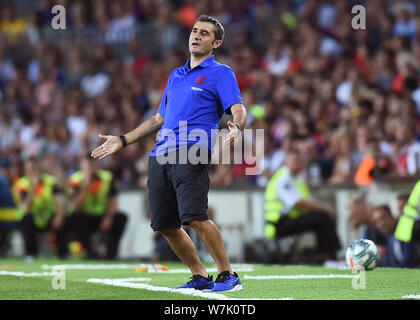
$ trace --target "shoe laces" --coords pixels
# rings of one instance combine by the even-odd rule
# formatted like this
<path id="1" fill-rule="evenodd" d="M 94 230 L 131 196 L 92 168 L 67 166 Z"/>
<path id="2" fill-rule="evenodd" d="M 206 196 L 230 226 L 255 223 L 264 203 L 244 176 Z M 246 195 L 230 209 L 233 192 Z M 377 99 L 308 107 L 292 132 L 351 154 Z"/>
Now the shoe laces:
<path id="1" fill-rule="evenodd" d="M 226 279 L 230 277 L 231 273 L 230 275 L 229 271 L 224 271 L 220 273 L 217 277 L 215 282 L 217 283 L 221 283 L 225 282 Z"/>
<path id="2" fill-rule="evenodd" d="M 205 279 L 205 278 L 199 275 L 194 275 L 189 278 L 190 280 L 188 282 L 188 284 L 199 283 L 201 278 Z"/>

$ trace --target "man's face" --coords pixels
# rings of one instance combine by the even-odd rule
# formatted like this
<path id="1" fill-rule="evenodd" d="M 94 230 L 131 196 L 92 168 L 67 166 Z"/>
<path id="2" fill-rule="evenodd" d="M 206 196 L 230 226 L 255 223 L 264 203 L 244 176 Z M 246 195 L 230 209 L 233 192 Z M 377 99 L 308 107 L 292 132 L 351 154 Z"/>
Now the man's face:
<path id="1" fill-rule="evenodd" d="M 292 174 L 292 175 L 296 175 L 300 173 L 304 168 L 304 163 L 302 157 L 299 153 L 295 153 L 293 152 L 288 155 L 286 159 L 286 164 L 290 170 Z"/>
<path id="2" fill-rule="evenodd" d="M 371 215 L 369 206 L 367 202 L 362 200 L 363 201 L 358 201 L 351 204 L 350 204 L 348 208 L 349 212 L 349 217 L 351 225 L 353 228 L 357 228 L 361 225 L 365 224 L 369 224 L 371 221 Z"/>
<path id="3" fill-rule="evenodd" d="M 39 175 L 39 169 L 38 164 L 34 161 L 31 160 L 26 162 L 24 168 L 25 170 L 25 174 L 29 176 L 34 177 Z"/>
<path id="4" fill-rule="evenodd" d="M 221 40 L 215 40 L 214 27 L 215 27 L 212 23 L 208 22 L 199 21 L 194 25 L 192 30 L 190 34 L 189 43 L 189 48 L 191 55 L 200 56 L 204 56 L 209 54 L 214 49 L 221 45 Z"/>
<path id="5" fill-rule="evenodd" d="M 86 174 L 90 176 L 95 173 L 96 173 L 97 167 L 97 162 L 98 161 L 94 160 L 83 159 L 80 164 L 81 166 L 81 170 Z"/>
<path id="6" fill-rule="evenodd" d="M 388 214 L 388 213 L 381 209 L 377 209 L 372 212 L 372 219 L 374 226 L 378 229 L 381 234 L 387 235 L 392 233 L 394 226 L 394 218 Z"/>

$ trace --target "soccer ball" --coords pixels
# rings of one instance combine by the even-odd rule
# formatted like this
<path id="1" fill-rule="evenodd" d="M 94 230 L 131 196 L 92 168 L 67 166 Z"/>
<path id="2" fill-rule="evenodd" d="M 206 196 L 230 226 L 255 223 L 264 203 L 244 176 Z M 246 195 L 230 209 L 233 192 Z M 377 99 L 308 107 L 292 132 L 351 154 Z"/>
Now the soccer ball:
<path id="1" fill-rule="evenodd" d="M 366 270 L 372 270 L 378 265 L 379 261 L 379 254 L 378 249 L 374 242 L 370 240 L 366 239 L 361 239 L 355 241 L 351 243 L 346 252 L 346 262 L 349 267 L 354 268 L 358 267 L 362 267 Z"/>

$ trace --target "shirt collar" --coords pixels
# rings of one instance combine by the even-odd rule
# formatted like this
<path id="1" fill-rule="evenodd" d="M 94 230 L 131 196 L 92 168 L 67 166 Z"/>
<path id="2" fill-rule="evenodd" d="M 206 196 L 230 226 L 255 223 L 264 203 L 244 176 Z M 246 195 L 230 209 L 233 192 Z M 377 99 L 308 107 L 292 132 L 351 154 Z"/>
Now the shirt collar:
<path id="1" fill-rule="evenodd" d="M 200 67 L 204 68 L 209 66 L 213 64 L 215 61 L 214 55 L 211 55 L 211 56 L 207 58 L 203 61 L 197 66 L 195 67 Z M 189 71 L 191 70 L 190 65 L 190 61 L 191 59 L 189 58 L 184 66 Z"/>

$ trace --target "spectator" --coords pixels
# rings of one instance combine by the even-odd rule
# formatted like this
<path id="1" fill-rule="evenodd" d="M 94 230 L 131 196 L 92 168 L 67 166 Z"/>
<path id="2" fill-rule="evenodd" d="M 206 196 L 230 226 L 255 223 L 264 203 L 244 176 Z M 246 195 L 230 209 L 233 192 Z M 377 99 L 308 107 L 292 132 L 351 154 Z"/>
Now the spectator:
<path id="1" fill-rule="evenodd" d="M 413 17 L 412 12 L 413 8 L 407 5 L 407 3 L 401 3 L 396 4 L 396 21 L 393 30 L 393 34 L 397 36 L 402 36 L 406 37 L 410 39 L 415 39 L 417 32 L 417 25 L 415 20 Z"/>
<path id="2" fill-rule="evenodd" d="M 372 211 L 372 218 L 373 224 L 384 238 L 385 240 L 384 245 L 379 245 L 380 255 L 380 266 L 385 267 L 410 267 L 415 260 L 414 254 L 415 254 L 413 242 L 403 242 L 394 238 L 394 232 L 397 222 L 390 209 L 387 205 L 381 205 L 373 208 Z"/>
<path id="3" fill-rule="evenodd" d="M 106 41 L 110 43 L 114 43 L 125 42 L 133 38 L 135 34 L 135 30 L 136 22 L 134 14 L 134 8 L 130 7 L 130 2 L 123 2 L 113 1 L 111 4 L 110 12 L 112 12 L 112 16 L 110 21 L 107 27 L 106 37 Z"/>
<path id="4" fill-rule="evenodd" d="M 15 203 L 12 195 L 11 188 L 9 173 L 7 169 L 10 165 L 7 160 L 0 159 L 0 257 L 5 258 L 7 255 L 9 248 L 9 242 L 10 234 L 15 230 L 17 230 L 19 218 Z"/>
<path id="5" fill-rule="evenodd" d="M 381 151 L 379 147 L 378 141 L 375 139 L 371 139 L 366 145 L 365 152 L 367 153 L 359 165 L 355 174 L 354 181 L 356 185 L 361 186 L 366 186 L 372 184 L 376 180 L 380 180 L 385 178 L 389 173 L 391 169 L 391 163 L 388 157 L 384 155 Z"/>
<path id="6" fill-rule="evenodd" d="M 354 146 L 353 142 L 349 133 L 345 131 L 338 131 L 332 136 L 330 141 L 332 150 L 331 152 L 334 157 L 334 162 L 331 175 L 329 179 L 329 183 L 333 185 L 338 184 L 343 184 L 351 182 L 351 178 L 355 171 L 356 162 L 353 154 L 354 150 Z"/>
<path id="7" fill-rule="evenodd" d="M 18 209 L 18 215 L 22 217 L 20 223 L 20 227 L 25 245 L 25 255 L 24 259 L 30 261 L 34 259 L 39 253 L 37 234 L 43 231 L 52 231 L 56 233 L 57 245 L 57 253 L 60 258 L 65 258 L 67 254 L 66 231 L 67 226 L 65 216 L 65 201 L 64 190 L 59 188 L 54 177 L 42 172 L 39 164 L 37 158 L 30 158 L 25 163 L 25 175 L 17 180 L 13 186 Z"/>
<path id="8" fill-rule="evenodd" d="M 100 232 L 104 243 L 106 247 L 106 259 L 117 259 L 119 243 L 126 224 L 127 219 L 126 215 L 118 210 L 118 192 L 116 182 L 111 172 L 100 168 L 96 160 L 93 160 L 88 156 L 80 160 L 80 170 L 71 175 L 69 181 L 71 192 L 72 205 L 70 208 L 69 228 L 76 234 L 82 245 L 86 253 L 86 258 L 93 259 L 104 258 L 95 249 L 96 247 L 92 245 L 92 237 L 95 232 Z"/>
<path id="9" fill-rule="evenodd" d="M 280 161 L 284 137 L 302 140 L 301 146 L 311 152 L 305 171 L 313 177 L 309 184 L 337 184 L 354 181 L 355 170 L 369 153 L 366 146 L 371 139 L 376 139 L 383 166 L 383 177 L 411 177 L 417 173 L 418 136 L 420 132 L 418 78 L 420 50 L 417 25 L 420 12 L 411 1 L 372 0 L 366 3 L 366 12 L 371 28 L 354 32 L 351 28 L 351 11 L 346 2 L 314 1 L 288 2 L 256 1 L 228 3 L 223 1 L 199 2 L 184 0 L 174 2 L 142 0 L 121 2 L 109 1 L 87 0 L 69 3 L 66 33 L 49 32 L 52 17 L 50 1 L 41 2 L 22 17 L 13 4 L 1 6 L 0 47 L 0 108 L 5 115 L 0 115 L 0 152 L 11 159 L 16 155 L 23 161 L 28 155 L 28 145 L 37 150 L 44 140 L 53 145 L 40 156 L 45 157 L 59 150 L 58 145 L 70 145 L 72 157 L 82 156 L 89 146 L 95 144 L 95 132 L 104 127 L 130 127 L 150 117 L 159 103 L 170 70 L 180 65 L 188 53 L 180 40 L 200 13 L 212 13 L 225 22 L 228 29 L 226 43 L 218 54 L 221 61 L 233 66 L 247 106 L 255 111 L 255 126 L 266 129 L 266 139 L 274 143 L 275 152 L 268 145 L 264 157 L 270 163 Z M 135 166 L 126 166 L 130 159 L 144 156 L 146 148 L 137 148 L 124 154 L 118 172 L 126 172 L 125 185 L 142 186 L 139 172 Z M 224 170 L 214 167 L 213 172 L 221 170 L 220 185 L 231 186 L 241 181 L 262 186 L 267 182 L 263 179 L 245 179 L 240 173 L 244 166 L 238 164 L 236 176 L 223 178 Z M 56 156 L 54 161 L 68 173 L 78 166 L 63 153 Z M 51 128 L 58 124 L 67 126 L 69 133 Z M 121 108 L 123 100 L 133 100 L 133 106 Z M 352 142 L 350 134 L 355 132 L 357 137 Z M 119 166 L 108 161 L 105 166 Z"/>
<path id="10" fill-rule="evenodd" d="M 396 162 L 398 171 L 401 176 L 410 175 L 414 175 L 420 171 L 420 142 L 416 141 L 414 127 L 411 120 L 405 119 L 400 118 L 396 123 L 395 140 L 396 155 L 397 157 Z"/>
<path id="11" fill-rule="evenodd" d="M 374 227 L 372 217 L 372 206 L 367 200 L 364 194 L 359 192 L 353 195 L 350 199 L 348 204 L 349 222 L 352 238 L 354 240 L 361 238 L 369 239 L 378 244 L 384 243 L 383 236 L 381 236 L 377 229 Z"/>
<path id="12" fill-rule="evenodd" d="M 296 149 L 291 149 L 287 155 L 284 166 L 272 177 L 266 188 L 265 198 L 266 238 L 275 239 L 296 234 L 306 231 L 315 231 L 317 242 L 317 249 L 313 257 L 314 261 L 319 262 L 324 262 L 330 259 L 335 259 L 337 251 L 340 247 L 339 240 L 335 228 L 335 213 L 333 208 L 329 204 L 310 198 L 310 194 L 309 189 L 305 182 L 299 177 L 304 167 L 303 159 L 301 153 Z"/>
<path id="13" fill-rule="evenodd" d="M 0 23 L 0 30 L 4 33 L 13 41 L 17 40 L 17 37 L 25 32 L 26 24 L 25 20 L 21 18 L 16 16 L 15 10 L 12 5 L 7 5 L 2 8 Z"/>

